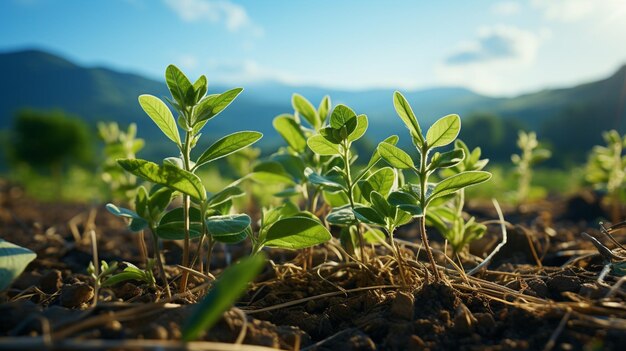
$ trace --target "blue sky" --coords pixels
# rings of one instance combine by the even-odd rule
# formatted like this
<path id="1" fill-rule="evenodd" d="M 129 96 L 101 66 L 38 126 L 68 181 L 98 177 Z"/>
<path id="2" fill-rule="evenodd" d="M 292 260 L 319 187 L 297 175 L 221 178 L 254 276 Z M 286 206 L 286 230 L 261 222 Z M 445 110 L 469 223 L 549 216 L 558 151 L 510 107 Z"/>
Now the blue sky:
<path id="1" fill-rule="evenodd" d="M 210 81 L 235 85 L 267 80 L 275 80 L 294 85 L 314 85 L 337 88 L 360 89 L 387 87 L 407 89 L 440 86 L 463 86 L 485 94 L 498 96 L 511 95 L 552 87 L 566 86 L 605 77 L 626 62 L 626 0 L 381 1 L 351 0 L 285 1 L 199 0 L 5 0 L 0 3 L 0 52 L 30 47 L 48 49 L 85 65 L 101 65 L 160 78 L 167 64 L 176 63 L 193 77 L 206 73 Z"/>

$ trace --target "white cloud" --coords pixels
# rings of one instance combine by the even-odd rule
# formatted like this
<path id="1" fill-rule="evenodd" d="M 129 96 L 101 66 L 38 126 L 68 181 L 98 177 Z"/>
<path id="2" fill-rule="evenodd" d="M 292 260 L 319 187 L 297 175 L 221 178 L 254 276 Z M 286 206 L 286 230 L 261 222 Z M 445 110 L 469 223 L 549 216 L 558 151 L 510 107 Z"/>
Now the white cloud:
<path id="1" fill-rule="evenodd" d="M 546 19 L 561 22 L 574 22 L 583 19 L 593 12 L 598 6 L 603 6 L 604 1 L 592 0 L 532 0 L 531 5 L 536 9 L 542 12 Z"/>
<path id="2" fill-rule="evenodd" d="M 546 29 L 536 32 L 532 32 L 509 26 L 499 25 L 497 26 L 480 28 L 476 39 L 463 43 L 441 63 L 436 66 L 435 73 L 440 84 L 468 87 L 482 93 L 500 95 L 513 93 L 512 89 L 519 89 L 519 84 L 511 84 L 511 76 L 523 77 L 525 70 L 532 68 L 537 56 L 540 45 L 550 36 L 550 32 Z"/>
<path id="3" fill-rule="evenodd" d="M 449 65 L 465 65 L 489 63 L 496 61 L 533 62 L 540 42 L 540 37 L 535 33 L 508 26 L 500 25 L 498 26 L 481 28 L 478 33 L 478 38 L 474 40 L 461 44 L 457 50 L 446 58 L 445 63 Z"/>
<path id="4" fill-rule="evenodd" d="M 233 3 L 227 0 L 164 0 L 167 5 L 183 20 L 189 22 L 207 21 L 211 23 L 223 23 L 230 32 L 237 32 L 243 29 L 250 30 L 253 35 L 261 37 L 264 33 L 263 29 L 254 23 L 243 6 Z"/>
<path id="5" fill-rule="evenodd" d="M 494 4 L 491 8 L 491 10 L 494 14 L 504 16 L 509 16 L 518 14 L 521 10 L 521 7 L 519 3 L 514 1 L 501 1 Z"/>
<path id="6" fill-rule="evenodd" d="M 247 60 L 233 61 L 211 60 L 207 63 L 211 79 L 222 82 L 249 83 L 263 81 L 277 81 L 290 84 L 299 83 L 298 77 L 288 73 L 272 68 L 264 66 L 254 60 L 248 59 Z"/>

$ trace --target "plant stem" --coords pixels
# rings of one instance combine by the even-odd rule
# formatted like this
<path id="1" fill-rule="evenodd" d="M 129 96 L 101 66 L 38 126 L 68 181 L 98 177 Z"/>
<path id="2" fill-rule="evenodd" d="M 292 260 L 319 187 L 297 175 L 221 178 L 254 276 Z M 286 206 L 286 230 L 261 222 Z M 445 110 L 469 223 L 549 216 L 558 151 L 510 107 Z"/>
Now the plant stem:
<path id="1" fill-rule="evenodd" d="M 207 276 L 210 272 L 210 269 L 212 256 L 212 252 L 215 244 L 215 242 L 211 236 L 209 235 L 207 235 L 208 239 L 207 259 L 206 268 Z"/>
<path id="2" fill-rule="evenodd" d="M 432 252 L 431 248 L 430 248 L 426 231 L 426 200 L 428 171 L 426 165 L 428 154 L 428 149 L 424 147 L 420 156 L 420 167 L 419 171 L 421 200 L 420 200 L 422 207 L 422 216 L 420 219 L 420 232 L 421 238 L 435 277 L 435 282 L 440 282 L 441 278 L 438 271 Z"/>
<path id="3" fill-rule="evenodd" d="M 184 220 L 184 238 L 183 251 L 182 266 L 189 268 L 189 257 L 190 235 L 190 197 L 184 194 L 183 198 Z M 182 151 L 184 170 L 191 171 L 190 162 L 190 149 L 191 135 L 189 131 L 186 132 L 185 142 Z M 186 291 L 189 272 L 183 270 L 179 290 L 181 293 Z"/>
<path id="4" fill-rule="evenodd" d="M 349 143 L 346 141 L 343 146 L 344 150 L 343 156 L 346 175 L 346 183 L 348 191 L 347 195 L 350 203 L 351 209 L 353 210 L 355 209 L 355 205 L 353 197 L 353 186 L 351 176 L 350 164 L 349 160 L 350 154 Z M 359 224 L 357 219 L 356 230 L 357 228 L 357 235 L 359 242 L 360 255 L 361 261 L 365 261 L 365 249 L 364 240 L 360 228 Z"/>
<path id="5" fill-rule="evenodd" d="M 168 297 L 169 298 L 171 297 L 171 293 L 168 280 L 167 279 L 164 268 L 164 264 L 162 260 L 159 248 L 159 239 L 156 234 L 156 230 L 154 226 L 149 226 L 152 234 L 154 254 L 155 260 L 156 258 L 159 274 L 165 286 Z"/>

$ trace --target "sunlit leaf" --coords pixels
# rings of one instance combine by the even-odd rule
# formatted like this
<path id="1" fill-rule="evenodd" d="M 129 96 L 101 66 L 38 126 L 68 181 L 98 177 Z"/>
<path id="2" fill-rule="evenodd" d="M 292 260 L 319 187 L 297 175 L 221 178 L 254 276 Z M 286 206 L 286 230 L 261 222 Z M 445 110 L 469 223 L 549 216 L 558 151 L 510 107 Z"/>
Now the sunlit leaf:
<path id="1" fill-rule="evenodd" d="M 301 249 L 317 245 L 325 242 L 331 239 L 331 234 L 319 221 L 305 217 L 290 217 L 279 220 L 271 226 L 267 232 L 263 246 L 290 249 Z"/>
<path id="2" fill-rule="evenodd" d="M 415 168 L 414 164 L 410 156 L 405 152 L 401 149 L 391 144 L 385 142 L 381 142 L 377 149 L 380 155 L 387 163 L 393 167 L 400 169 L 411 169 Z"/>
<path id="3" fill-rule="evenodd" d="M 175 143 L 180 146 L 181 142 L 177 125 L 173 115 L 165 103 L 155 96 L 145 94 L 139 96 L 138 100 L 142 108 L 146 113 L 166 136 Z"/>
<path id="4" fill-rule="evenodd" d="M 300 153 L 304 151 L 306 147 L 307 143 L 305 136 L 297 122 L 290 115 L 286 114 L 276 117 L 273 121 L 273 126 L 285 140 L 291 148 Z"/>
<path id="5" fill-rule="evenodd" d="M 441 118 L 432 125 L 427 132 L 426 137 L 427 145 L 431 148 L 439 147 L 447 145 L 453 142 L 458 135 L 461 127 L 460 116 L 452 114 Z"/>
<path id="6" fill-rule="evenodd" d="M 262 133 L 254 131 L 239 131 L 223 137 L 210 146 L 198 159 L 196 163 L 196 168 L 208 163 L 229 155 L 253 144 L 259 140 L 263 135 Z"/>

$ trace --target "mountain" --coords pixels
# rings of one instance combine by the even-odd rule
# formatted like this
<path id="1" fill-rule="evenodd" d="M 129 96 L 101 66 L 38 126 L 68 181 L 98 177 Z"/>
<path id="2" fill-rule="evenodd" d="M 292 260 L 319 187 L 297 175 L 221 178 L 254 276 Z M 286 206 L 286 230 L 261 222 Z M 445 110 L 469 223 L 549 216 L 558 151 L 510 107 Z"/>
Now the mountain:
<path id="1" fill-rule="evenodd" d="M 104 67 L 84 67 L 47 52 L 35 50 L 0 53 L 0 73 L 4 83 L 0 88 L 0 129 L 8 127 L 16 110 L 25 106 L 44 109 L 58 108 L 79 116 L 91 123 L 102 120 L 116 121 L 124 125 L 134 121 L 138 124 L 141 137 L 147 139 L 147 145 L 160 145 L 160 132 L 145 115 L 137 103 L 137 96 L 146 93 L 158 96 L 170 96 L 164 82 L 146 78 L 135 74 L 118 72 Z M 510 98 L 496 98 L 484 96 L 463 88 L 449 87 L 410 91 L 403 91 L 425 128 L 437 118 L 454 112 L 466 119 L 475 114 L 493 114 L 507 121 L 516 121 L 517 125 L 538 131 L 540 136 L 558 132 L 552 139 L 565 138 L 568 134 L 561 131 L 563 127 L 572 128 L 571 120 L 582 125 L 591 125 L 597 136 L 588 140 L 583 138 L 584 146 L 599 139 L 599 131 L 611 128 L 626 129 L 626 117 L 624 106 L 626 98 L 626 65 L 609 78 L 569 88 L 552 89 Z M 273 147 L 281 143 L 279 136 L 273 129 L 271 121 L 278 114 L 291 112 L 290 99 L 294 92 L 300 93 L 316 104 L 326 95 L 330 95 L 334 104 L 346 103 L 358 113 L 366 113 L 370 119 L 370 128 L 367 135 L 372 143 L 392 134 L 399 134 L 404 142 L 409 141 L 406 132 L 392 106 L 392 89 L 375 89 L 352 91 L 305 86 L 291 86 L 275 82 L 260 82 L 244 86 L 245 90 L 227 110 L 207 125 L 205 135 L 210 139 L 241 129 L 257 130 L 266 134 L 260 146 Z M 212 85 L 209 76 L 209 93 L 222 92 L 235 86 Z M 478 130 L 473 132 L 483 138 L 490 138 Z M 583 128 L 578 128 L 588 135 L 591 130 Z"/>

